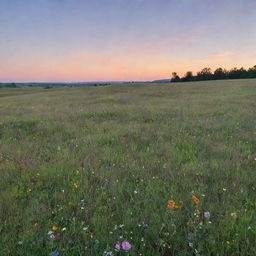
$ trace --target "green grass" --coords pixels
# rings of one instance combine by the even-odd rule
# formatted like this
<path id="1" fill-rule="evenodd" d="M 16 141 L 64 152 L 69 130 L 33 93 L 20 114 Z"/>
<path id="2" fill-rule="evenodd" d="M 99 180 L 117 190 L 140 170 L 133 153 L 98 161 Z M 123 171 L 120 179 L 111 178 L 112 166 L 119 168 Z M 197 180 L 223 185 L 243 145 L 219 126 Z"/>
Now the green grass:
<path id="1" fill-rule="evenodd" d="M 255 116 L 256 104 L 256 80 L 232 80 L 190 83 L 115 85 L 105 87 L 61 88 L 46 90 L 39 88 L 0 89 L 0 252 L 0 256 L 40 256 L 50 255 L 56 250 L 63 256 L 99 256 L 111 251 L 112 255 L 147 256 L 233 255 L 255 255 L 256 247 L 256 185 L 255 181 L 256 159 L 256 120 Z M 133 245 L 129 252 L 117 251 L 113 248 L 118 241 L 128 241 Z M 58 227 L 53 242 L 48 234 L 53 225 Z M 182 208 L 172 209 L 167 207 L 169 200 L 173 200 Z M 196 204 L 191 200 L 192 195 L 200 198 L 200 203 Z M 203 216 L 208 210 L 211 215 L 210 219 Z"/>

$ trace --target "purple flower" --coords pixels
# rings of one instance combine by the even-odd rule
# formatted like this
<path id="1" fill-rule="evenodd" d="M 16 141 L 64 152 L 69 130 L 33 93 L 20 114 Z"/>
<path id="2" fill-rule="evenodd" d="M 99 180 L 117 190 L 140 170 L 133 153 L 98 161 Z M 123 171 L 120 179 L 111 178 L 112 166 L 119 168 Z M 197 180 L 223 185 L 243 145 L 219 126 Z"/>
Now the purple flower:
<path id="1" fill-rule="evenodd" d="M 129 242 L 122 242 L 121 246 L 123 250 L 128 251 L 130 250 L 132 246 L 131 245 Z"/>
<path id="2" fill-rule="evenodd" d="M 121 244 L 119 241 L 115 246 L 116 249 L 120 250 L 122 245 Z"/>
<path id="3" fill-rule="evenodd" d="M 123 243 L 118 242 L 115 246 L 116 249 L 120 250 L 121 249 L 125 251 L 129 251 L 131 248 L 132 247 L 130 243 L 128 242 L 121 242 Z"/>
<path id="4" fill-rule="evenodd" d="M 204 217 L 207 218 L 211 216 L 210 212 L 206 211 L 208 212 L 204 212 Z"/>

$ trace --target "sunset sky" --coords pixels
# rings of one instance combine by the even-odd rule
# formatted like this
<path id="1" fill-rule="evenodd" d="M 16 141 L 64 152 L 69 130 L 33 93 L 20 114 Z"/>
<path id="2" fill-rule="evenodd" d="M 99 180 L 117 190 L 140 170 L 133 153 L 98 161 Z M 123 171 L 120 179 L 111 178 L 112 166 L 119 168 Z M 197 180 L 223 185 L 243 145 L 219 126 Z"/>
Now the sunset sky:
<path id="1" fill-rule="evenodd" d="M 175 71 L 182 76 L 187 70 L 197 71 L 210 66 L 213 70 L 219 66 L 227 68 L 242 66 L 246 68 L 256 65 L 256 0 L 0 0 L 0 81 L 14 81 L 18 82 L 47 81 L 57 82 L 96 81 L 152 80 L 170 77 L 171 73 Z"/>

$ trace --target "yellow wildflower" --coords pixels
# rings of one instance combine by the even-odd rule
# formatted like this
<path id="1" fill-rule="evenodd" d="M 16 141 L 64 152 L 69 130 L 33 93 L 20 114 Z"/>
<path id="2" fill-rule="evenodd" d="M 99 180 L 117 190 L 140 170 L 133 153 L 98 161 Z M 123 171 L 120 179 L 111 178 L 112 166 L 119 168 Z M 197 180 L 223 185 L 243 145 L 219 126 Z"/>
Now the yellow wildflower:
<path id="1" fill-rule="evenodd" d="M 54 231 L 58 230 L 58 227 L 56 226 L 52 226 L 52 230 Z"/>
<path id="2" fill-rule="evenodd" d="M 71 186 L 75 189 L 79 188 L 78 187 L 78 184 L 76 183 L 75 183 Z"/>

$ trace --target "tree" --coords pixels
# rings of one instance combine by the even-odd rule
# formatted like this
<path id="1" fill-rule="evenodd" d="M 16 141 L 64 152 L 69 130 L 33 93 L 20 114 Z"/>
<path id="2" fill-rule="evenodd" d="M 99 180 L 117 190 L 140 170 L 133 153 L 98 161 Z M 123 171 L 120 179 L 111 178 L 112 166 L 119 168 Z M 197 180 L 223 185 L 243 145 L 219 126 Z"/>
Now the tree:
<path id="1" fill-rule="evenodd" d="M 197 80 L 209 80 L 213 79 L 213 75 L 212 74 L 211 69 L 206 67 L 207 68 L 202 69 L 201 71 L 197 73 Z"/>
<path id="2" fill-rule="evenodd" d="M 192 71 L 187 71 L 183 79 L 183 81 L 193 81 L 194 79 Z"/>
<path id="3" fill-rule="evenodd" d="M 196 76 L 193 76 L 193 73 L 190 71 L 186 72 L 186 74 L 181 78 L 178 76 L 176 72 L 173 72 L 171 81 L 173 82 L 180 81 L 188 82 L 189 81 L 198 81 L 209 80 L 216 79 L 214 80 L 221 79 L 237 79 L 252 78 L 256 78 L 256 65 L 255 65 L 247 70 L 242 67 L 240 68 L 232 68 L 232 69 L 228 71 L 228 70 L 222 68 L 218 68 L 212 73 L 210 68 L 207 67 L 198 72 Z"/>
<path id="4" fill-rule="evenodd" d="M 176 72 L 173 72 L 172 75 L 171 82 L 179 82 L 180 80 L 180 78 Z"/>
<path id="5" fill-rule="evenodd" d="M 248 78 L 256 78 L 256 65 L 251 68 L 249 68 L 248 73 Z"/>
<path id="6" fill-rule="evenodd" d="M 239 69 L 235 68 L 231 69 L 228 74 L 228 77 L 231 79 L 235 79 L 246 78 L 247 76 L 247 72 L 243 67 Z"/>
<path id="7" fill-rule="evenodd" d="M 227 71 L 222 69 L 223 68 L 217 68 L 214 72 L 213 77 L 214 75 L 214 79 L 218 80 L 222 79 L 226 79 L 227 77 Z"/>

